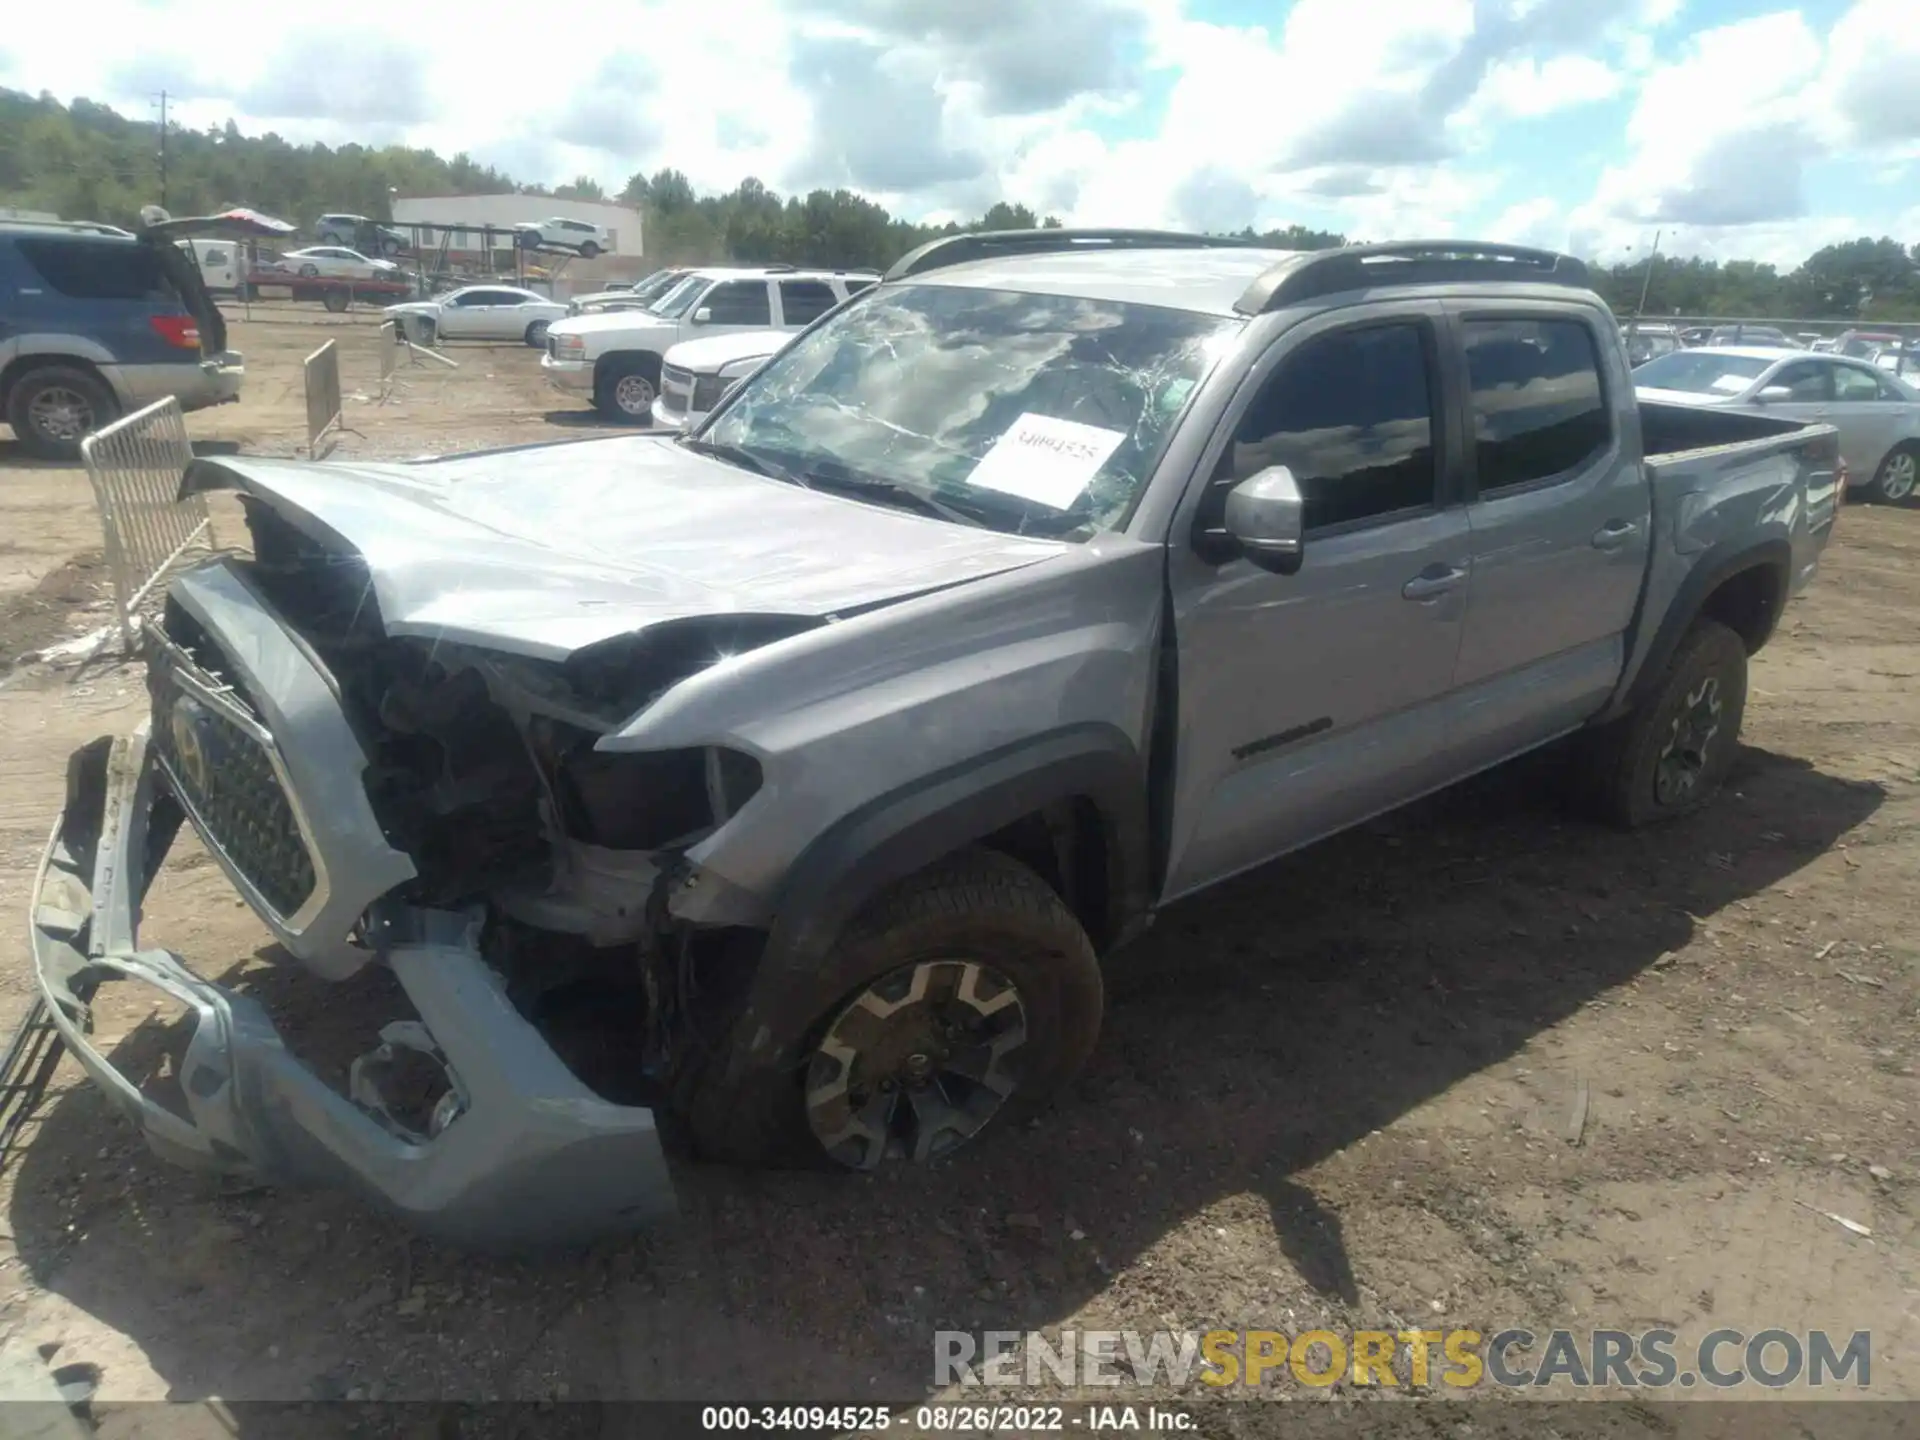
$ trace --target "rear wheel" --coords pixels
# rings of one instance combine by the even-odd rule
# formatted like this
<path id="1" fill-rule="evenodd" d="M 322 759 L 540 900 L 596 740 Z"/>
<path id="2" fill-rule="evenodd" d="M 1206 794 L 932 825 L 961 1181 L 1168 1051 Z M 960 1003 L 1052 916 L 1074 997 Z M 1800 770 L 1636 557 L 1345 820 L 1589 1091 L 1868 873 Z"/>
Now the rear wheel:
<path id="1" fill-rule="evenodd" d="M 582 243 L 579 249 L 580 255 L 587 259 L 593 259 L 601 253 L 601 247 L 595 242 L 590 240 Z"/>
<path id="2" fill-rule="evenodd" d="M 1920 447 L 1905 444 L 1889 453 L 1882 463 L 1872 483 L 1871 493 L 1875 499 L 1888 503 L 1899 504 L 1912 503 L 1920 478 Z"/>
<path id="3" fill-rule="evenodd" d="M 335 313 L 343 313 L 351 307 L 351 291 L 345 287 L 329 287 L 323 295 L 323 304 L 328 311 Z"/>
<path id="4" fill-rule="evenodd" d="M 993 1122 L 1003 1128 L 1044 1107 L 1083 1066 L 1097 1041 L 1103 1004 L 1102 976 L 1087 935 L 1056 894 L 1029 868 L 994 851 L 967 851 L 880 893 L 846 929 L 812 985 L 812 998 L 774 1022 L 783 1033 L 751 1036 L 753 1057 L 726 1076 L 729 1047 L 748 1038 L 734 1035 L 675 1087 L 675 1105 L 700 1153 L 734 1163 L 875 1169 L 890 1163 L 925 1163 L 951 1152 Z"/>
<path id="5" fill-rule="evenodd" d="M 303 263 L 299 268 L 297 273 L 302 277 L 309 278 L 317 277 L 319 273 L 317 265 L 310 263 Z"/>
<path id="6" fill-rule="evenodd" d="M 528 346 L 539 348 L 546 346 L 547 333 L 550 322 L 543 320 L 530 323 L 527 327 L 523 338 Z"/>
<path id="7" fill-rule="evenodd" d="M 7 399 L 7 419 L 22 447 L 31 454 L 48 459 L 76 459 L 80 453 L 80 441 L 89 433 L 119 417 L 119 406 L 111 390 L 93 374 L 69 366 L 50 366 L 28 372 L 15 381 Z"/>
<path id="8" fill-rule="evenodd" d="M 650 423 L 652 406 L 657 394 L 660 364 L 658 357 L 635 355 L 617 357 L 607 362 L 596 382 L 595 405 L 606 418 L 625 424 Z"/>
<path id="9" fill-rule="evenodd" d="M 1747 691 L 1748 654 L 1745 643 L 1734 630 L 1714 620 L 1700 619 L 1680 643 L 1658 685 L 1634 711 L 1588 736 L 1572 757 L 1580 790 L 1600 817 L 1630 829 L 1686 814 L 1707 803 L 1719 789 L 1735 758 Z"/>

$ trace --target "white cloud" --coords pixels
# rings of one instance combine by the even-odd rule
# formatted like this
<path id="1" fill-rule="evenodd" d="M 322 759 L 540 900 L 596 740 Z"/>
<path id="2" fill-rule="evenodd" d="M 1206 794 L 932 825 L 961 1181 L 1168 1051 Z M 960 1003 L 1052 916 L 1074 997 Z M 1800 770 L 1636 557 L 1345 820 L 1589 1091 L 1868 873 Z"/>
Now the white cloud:
<path id="1" fill-rule="evenodd" d="M 1794 265 L 1815 247 L 1877 228 L 1869 218 L 1808 214 L 1807 173 L 1814 164 L 1849 159 L 1868 173 L 1874 163 L 1897 165 L 1914 157 L 1920 137 L 1920 32 L 1909 0 L 1857 0 L 1824 43 L 1798 11 L 1777 11 L 1695 34 L 1678 58 L 1645 74 L 1627 130 L 1628 153 L 1603 173 L 1594 196 L 1569 218 L 1573 241 L 1608 257 L 1647 243 L 1652 226 L 1667 226 L 1668 248 L 1726 258 L 1742 255 Z"/>
<path id="2" fill-rule="evenodd" d="M 496 164 L 522 179 L 554 183 L 584 172 L 616 190 L 634 170 L 676 166 L 702 190 L 728 189 L 750 174 L 779 189 L 845 184 L 916 218 L 970 215 L 1003 198 L 1080 223 L 1264 227 L 1298 221 L 1372 238 L 1451 231 L 1620 252 L 1666 229 L 1664 248 L 1798 257 L 1820 239 L 1892 227 L 1891 208 L 1863 191 L 1871 179 L 1911 188 L 1920 152 L 1920 32 L 1912 0 L 1855 0 L 1824 38 L 1788 7 L 1682 38 L 1683 0 L 1290 0 L 1265 27 L 1222 23 L 1204 0 L 740 0 L 720 11 L 686 0 L 568 0 L 567 35 L 596 37 L 593 45 L 507 43 L 454 0 L 414 0 L 395 42 L 358 41 L 350 58 L 328 54 L 324 26 L 262 51 L 223 0 L 93 0 L 85 47 L 43 28 L 13 31 L 0 61 L 11 85 L 103 100 L 144 121 L 154 90 L 168 88 L 181 123 L 278 130 L 292 140 L 415 144 Z M 1524 127 L 1624 97 L 1633 106 L 1623 133 L 1610 107 L 1588 143 L 1530 174 Z M 1808 217 L 1808 175 L 1839 160 L 1858 167 L 1850 214 Z M 1591 194 L 1570 194 L 1571 176 L 1606 160 Z"/>
<path id="3" fill-rule="evenodd" d="M 1474 118 L 1486 121 L 1537 118 L 1561 110 L 1611 98 L 1621 90 L 1625 78 L 1604 61 L 1589 55 L 1562 55 L 1539 61 L 1529 57 L 1502 62 L 1491 67 L 1471 110 Z"/>

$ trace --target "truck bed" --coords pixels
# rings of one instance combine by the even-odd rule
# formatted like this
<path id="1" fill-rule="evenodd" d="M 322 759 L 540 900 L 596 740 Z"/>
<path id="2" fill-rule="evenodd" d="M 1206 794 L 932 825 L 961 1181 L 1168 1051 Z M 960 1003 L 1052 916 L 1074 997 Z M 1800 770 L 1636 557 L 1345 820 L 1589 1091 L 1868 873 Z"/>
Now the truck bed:
<path id="1" fill-rule="evenodd" d="M 1710 584 L 1725 563 L 1749 564 L 1753 539 L 1762 538 L 1775 547 L 1785 583 L 1780 602 L 1803 589 L 1813 575 L 1836 518 L 1841 484 L 1837 430 L 1831 426 L 1706 406 L 1641 401 L 1639 405 L 1654 538 L 1641 604 L 1642 615 L 1661 616 L 1677 612 L 1676 598 L 1690 582 Z M 1620 696 L 1622 702 L 1655 646 L 1657 626 L 1641 626 L 1633 638 Z"/>
<path id="2" fill-rule="evenodd" d="M 1820 428 L 1789 419 L 1714 406 L 1641 400 L 1639 404 L 1644 455 L 1651 461 L 1662 457 L 1779 438 Z"/>

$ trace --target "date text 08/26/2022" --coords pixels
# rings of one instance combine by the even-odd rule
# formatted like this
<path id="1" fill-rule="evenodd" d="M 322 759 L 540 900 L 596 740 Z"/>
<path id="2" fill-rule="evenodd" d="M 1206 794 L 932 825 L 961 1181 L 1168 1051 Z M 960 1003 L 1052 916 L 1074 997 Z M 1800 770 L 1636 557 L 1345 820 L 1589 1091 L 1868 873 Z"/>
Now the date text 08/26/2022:
<path id="1" fill-rule="evenodd" d="M 700 1428 L 709 1432 L 762 1433 L 776 1431 L 828 1434 L 877 1434 L 896 1427 L 916 1433 L 1074 1432 L 1096 1433 L 1138 1431 L 1181 1434 L 1198 1430 L 1195 1416 L 1183 1407 L 1145 1404 L 927 1404 L 896 1412 L 880 1406 L 703 1406 Z"/>

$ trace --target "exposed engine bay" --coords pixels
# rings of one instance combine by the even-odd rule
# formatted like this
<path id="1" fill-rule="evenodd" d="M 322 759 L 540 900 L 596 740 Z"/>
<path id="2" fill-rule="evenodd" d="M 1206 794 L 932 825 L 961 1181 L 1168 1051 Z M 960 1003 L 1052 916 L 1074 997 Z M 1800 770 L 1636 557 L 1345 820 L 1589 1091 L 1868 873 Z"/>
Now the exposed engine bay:
<path id="1" fill-rule="evenodd" d="M 595 742 L 681 680 L 732 654 L 810 627 L 815 621 L 751 616 L 678 621 L 584 649 L 560 663 L 385 633 L 364 560 L 319 543 L 268 503 L 242 496 L 255 554 L 233 567 L 330 674 L 345 716 L 367 758 L 365 791 L 388 843 L 412 859 L 418 874 L 389 897 L 400 904 L 441 912 L 484 910 L 483 951 L 508 981 L 515 1004 L 536 1024 L 544 997 L 587 977 L 644 995 L 642 1069 L 657 1077 L 673 1066 L 673 1020 L 691 1001 L 690 958 L 697 938 L 666 915 L 663 893 L 681 855 L 739 811 L 761 785 L 760 765 L 749 755 L 717 747 L 617 754 L 595 750 Z M 192 615 L 171 599 L 162 620 L 165 635 L 204 671 L 224 679 L 228 661 Z"/>

